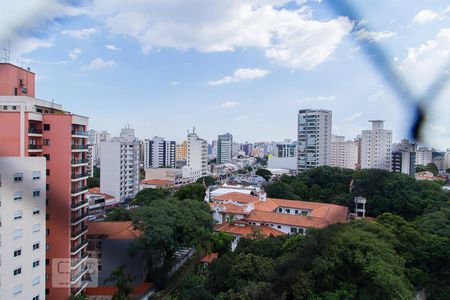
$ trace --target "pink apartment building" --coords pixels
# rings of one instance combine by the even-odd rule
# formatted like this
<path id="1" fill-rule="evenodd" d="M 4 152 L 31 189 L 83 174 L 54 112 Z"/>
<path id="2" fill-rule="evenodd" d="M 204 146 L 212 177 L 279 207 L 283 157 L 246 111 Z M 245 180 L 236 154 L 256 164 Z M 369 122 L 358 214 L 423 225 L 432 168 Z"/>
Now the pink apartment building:
<path id="1" fill-rule="evenodd" d="M 86 197 L 87 190 L 86 186 L 88 161 L 87 156 L 87 132 L 88 118 L 64 111 L 61 105 L 35 98 L 35 73 L 8 63 L 0 63 L 0 157 L 25 157 L 42 156 L 46 158 L 46 239 L 45 264 L 46 272 L 45 299 L 54 300 L 68 299 L 70 294 L 77 295 L 83 293 L 87 283 L 86 279 L 87 267 L 86 235 L 87 229 L 87 209 L 88 203 Z"/>

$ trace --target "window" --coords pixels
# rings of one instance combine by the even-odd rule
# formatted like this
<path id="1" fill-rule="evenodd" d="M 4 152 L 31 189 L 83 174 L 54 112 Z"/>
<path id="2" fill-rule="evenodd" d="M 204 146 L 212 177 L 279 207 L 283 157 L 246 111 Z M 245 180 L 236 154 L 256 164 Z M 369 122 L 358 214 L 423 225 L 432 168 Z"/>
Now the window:
<path id="1" fill-rule="evenodd" d="M 291 227 L 291 233 L 297 233 L 298 232 L 297 228 L 295 228 Z"/>
<path id="2" fill-rule="evenodd" d="M 46 176 L 49 176 L 50 174 L 50 169 L 46 169 Z"/>
<path id="3" fill-rule="evenodd" d="M 3 110 L 7 110 L 9 108 L 7 106 L 3 106 Z"/>
<path id="4" fill-rule="evenodd" d="M 12 110 L 17 110 L 17 107 L 16 106 L 12 106 Z"/>
<path id="5" fill-rule="evenodd" d="M 18 220 L 22 219 L 22 210 L 18 210 L 14 212 L 14 220 Z"/>
<path id="6" fill-rule="evenodd" d="M 282 212 L 282 208 L 280 208 L 277 210 L 281 213 Z"/>
<path id="7" fill-rule="evenodd" d="M 46 236 L 49 236 L 50 234 L 50 229 L 47 228 L 46 231 Z"/>
<path id="8" fill-rule="evenodd" d="M 23 180 L 23 173 L 15 173 L 14 176 L 14 182 L 22 182 Z"/>
<path id="9" fill-rule="evenodd" d="M 49 219 L 49 214 L 47 212 L 46 217 L 47 222 Z"/>
<path id="10" fill-rule="evenodd" d="M 43 124 L 43 130 L 48 131 L 50 130 L 50 124 Z"/>
<path id="11" fill-rule="evenodd" d="M 281 226 L 279 225 L 276 226 L 278 227 L 276 228 L 281 229 Z"/>
<path id="12" fill-rule="evenodd" d="M 46 154 L 42 155 L 47 158 L 46 159 L 48 162 L 50 159 L 50 154 Z"/>
<path id="13" fill-rule="evenodd" d="M 16 257 L 21 256 L 22 252 L 22 250 L 23 249 L 19 248 L 15 250 L 14 251 L 14 255 L 13 253 L 14 257 Z"/>
<path id="14" fill-rule="evenodd" d="M 33 286 L 34 286 L 40 283 L 40 276 L 37 276 L 33 278 L 32 282 Z"/>
<path id="15" fill-rule="evenodd" d="M 37 207 L 33 208 L 33 215 L 39 215 L 40 213 L 40 207 Z"/>
<path id="16" fill-rule="evenodd" d="M 49 146 L 50 144 L 50 139 L 43 139 L 43 145 L 45 146 Z"/>
<path id="17" fill-rule="evenodd" d="M 298 214 L 299 213 L 298 210 L 295 210 L 295 214 Z"/>
<path id="18" fill-rule="evenodd" d="M 14 277 L 15 276 L 19 275 L 23 272 L 22 271 L 21 267 L 19 267 L 13 270 Z"/>
<path id="19" fill-rule="evenodd" d="M 34 268 L 38 267 L 40 264 L 40 260 L 39 259 L 34 261 L 33 260 L 32 267 Z"/>
<path id="20" fill-rule="evenodd" d="M 32 300 L 39 300 L 39 295 L 37 295 L 33 297 Z"/>
<path id="21" fill-rule="evenodd" d="M 41 172 L 39 171 L 34 171 L 32 175 L 32 179 L 35 180 L 40 180 L 41 176 Z"/>
<path id="22" fill-rule="evenodd" d="M 40 248 L 40 244 L 41 243 L 37 242 L 33 244 L 32 249 L 35 250 L 39 249 Z"/>
<path id="23" fill-rule="evenodd" d="M 34 189 L 36 190 L 33 190 L 32 196 L 35 197 L 39 197 L 40 195 L 40 190 L 38 189 Z"/>
<path id="24" fill-rule="evenodd" d="M 45 261 L 45 262 L 48 267 L 49 263 L 49 261 L 48 257 Z"/>
<path id="25" fill-rule="evenodd" d="M 18 94 L 18 90 L 16 86 L 14 89 L 14 95 L 17 96 Z"/>
<path id="26" fill-rule="evenodd" d="M 23 235 L 23 229 L 16 229 L 14 232 L 13 238 L 16 239 L 21 238 Z"/>
<path id="27" fill-rule="evenodd" d="M 286 213 L 290 214 L 288 213 L 290 213 L 290 209 L 286 209 Z"/>
<path id="28" fill-rule="evenodd" d="M 34 224 L 32 228 L 32 232 L 34 233 L 39 232 L 41 228 L 41 224 Z"/>
<path id="29" fill-rule="evenodd" d="M 17 285 L 19 286 L 14 287 L 13 291 L 13 295 L 17 295 L 21 293 L 22 291 L 22 285 Z"/>

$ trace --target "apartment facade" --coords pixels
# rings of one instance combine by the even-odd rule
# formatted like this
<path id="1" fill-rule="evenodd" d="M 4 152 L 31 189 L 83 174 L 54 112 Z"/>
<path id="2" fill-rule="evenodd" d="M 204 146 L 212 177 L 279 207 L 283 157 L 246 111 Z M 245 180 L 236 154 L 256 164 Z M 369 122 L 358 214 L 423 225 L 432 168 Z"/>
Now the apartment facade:
<path id="1" fill-rule="evenodd" d="M 144 168 L 175 167 L 176 157 L 176 141 L 165 141 L 164 138 L 155 136 L 153 139 L 146 139 L 144 142 Z"/>
<path id="2" fill-rule="evenodd" d="M 275 148 L 274 155 L 277 157 L 285 158 L 286 157 L 296 157 L 297 153 L 297 143 L 287 142 L 283 142 L 285 143 L 277 143 Z"/>
<path id="3" fill-rule="evenodd" d="M 359 157 L 358 148 L 358 144 L 353 141 L 346 141 L 344 136 L 340 136 L 332 135 L 331 148 L 331 166 L 335 167 L 346 168 L 355 170 L 358 165 L 358 155 Z"/>
<path id="4" fill-rule="evenodd" d="M 202 139 L 194 132 L 188 134 L 187 141 L 187 147 L 186 166 L 182 167 L 183 177 L 185 178 L 189 178 L 194 181 L 203 176 L 207 175 L 207 141 Z"/>
<path id="5" fill-rule="evenodd" d="M 34 74 L 11 64 L 0 64 L 0 78 L 2 83 L 0 99 L 0 157 L 44 157 L 46 161 L 45 171 L 42 176 L 46 175 L 46 222 L 42 229 L 46 234 L 45 253 L 46 257 L 45 272 L 45 299 L 67 299 L 70 294 L 77 295 L 83 292 L 87 284 L 85 275 L 87 271 L 86 265 L 87 255 L 85 248 L 87 244 L 85 239 L 87 214 L 87 202 L 85 198 L 87 173 L 86 168 L 88 163 L 86 154 L 88 150 L 87 141 L 87 134 L 88 118 L 66 112 L 60 104 L 34 98 Z M 23 96 L 19 92 L 28 96 Z"/>
<path id="6" fill-rule="evenodd" d="M 308 169 L 331 164 L 331 140 L 332 118 L 332 113 L 330 110 L 316 109 L 301 109 L 298 114 L 298 144 L 297 148 L 298 156 L 298 171 L 300 172 Z"/>
<path id="7" fill-rule="evenodd" d="M 428 164 L 433 162 L 433 154 L 432 150 L 427 147 L 420 147 L 417 149 L 416 156 L 416 164 L 425 166 Z"/>
<path id="8" fill-rule="evenodd" d="M 8 156 L 0 158 L 0 240 L 1 246 L 0 267 L 0 293 L 2 299 L 45 299 L 45 275 L 46 215 L 46 162 L 44 157 Z"/>
<path id="9" fill-rule="evenodd" d="M 122 129 L 119 137 L 115 137 L 110 141 L 101 143 L 101 153 L 100 155 L 101 163 L 100 182 L 101 192 L 112 196 L 121 202 L 125 202 L 133 198 L 138 193 L 139 185 L 139 155 L 140 145 L 138 140 L 134 135 L 134 130 L 128 126 Z"/>
<path id="10" fill-rule="evenodd" d="M 399 143 L 392 144 L 392 166 L 391 168 L 392 172 L 396 172 L 411 175 L 415 175 L 416 155 L 416 151 L 417 145 L 413 143 L 410 143 L 406 138 Z"/>
<path id="11" fill-rule="evenodd" d="M 217 155 L 216 160 L 218 164 L 220 164 L 231 161 L 233 153 L 233 136 L 229 133 L 225 133 L 227 134 L 218 135 L 217 146 Z"/>
<path id="12" fill-rule="evenodd" d="M 363 130 L 361 144 L 362 142 L 361 153 L 361 169 L 381 169 L 389 171 L 391 170 L 391 166 L 392 154 L 391 150 L 392 138 L 392 131 L 384 129 L 384 120 L 371 120 L 372 126 L 372 130 Z"/>

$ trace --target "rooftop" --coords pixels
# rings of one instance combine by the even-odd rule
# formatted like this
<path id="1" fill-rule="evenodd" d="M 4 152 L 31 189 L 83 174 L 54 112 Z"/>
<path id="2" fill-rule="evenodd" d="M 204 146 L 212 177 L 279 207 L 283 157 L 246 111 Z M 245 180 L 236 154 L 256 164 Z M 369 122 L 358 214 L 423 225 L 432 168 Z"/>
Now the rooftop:
<path id="1" fill-rule="evenodd" d="M 235 235 L 246 237 L 250 236 L 256 232 L 258 232 L 265 236 L 278 236 L 286 234 L 283 232 L 268 226 L 254 226 L 240 223 L 239 221 L 235 223 L 231 224 L 228 223 L 215 225 L 215 230 L 217 231 L 224 232 Z"/>
<path id="2" fill-rule="evenodd" d="M 140 237 L 143 233 L 140 231 L 135 229 L 131 221 L 120 221 L 116 222 L 92 222 L 88 223 L 88 230 L 87 235 L 107 235 L 106 239 L 111 240 L 131 240 Z"/>
<path id="3" fill-rule="evenodd" d="M 117 292 L 117 288 L 114 286 L 99 286 L 97 287 L 87 287 L 86 290 L 86 295 L 89 296 L 112 296 Z M 153 284 L 148 282 L 145 282 L 138 285 L 133 286 L 133 290 L 130 294 L 129 296 L 133 297 L 134 296 L 142 296 L 153 288 Z"/>

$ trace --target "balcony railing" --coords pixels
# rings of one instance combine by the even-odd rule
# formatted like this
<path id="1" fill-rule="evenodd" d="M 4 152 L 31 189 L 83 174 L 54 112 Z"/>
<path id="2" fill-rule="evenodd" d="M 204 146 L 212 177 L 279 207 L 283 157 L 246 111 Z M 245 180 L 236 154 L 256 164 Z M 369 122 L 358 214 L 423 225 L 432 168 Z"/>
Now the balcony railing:
<path id="1" fill-rule="evenodd" d="M 72 130 L 72 135 L 87 136 L 88 136 L 88 132 L 84 131 L 82 131 Z"/>
<path id="2" fill-rule="evenodd" d="M 75 188 L 71 189 L 71 193 L 74 194 L 75 194 L 79 193 L 88 189 L 87 186 L 81 186 L 83 187 Z"/>
<path id="3" fill-rule="evenodd" d="M 80 164 L 87 163 L 90 161 L 87 159 L 80 159 L 76 160 L 72 160 L 71 163 L 74 164 Z"/>
<path id="4" fill-rule="evenodd" d="M 40 129 L 33 128 L 29 128 L 28 131 L 28 133 L 41 134 L 42 134 L 42 130 Z"/>
<path id="5" fill-rule="evenodd" d="M 88 149 L 88 145 L 72 145 L 72 149 L 80 150 L 87 149 Z"/>
<path id="6" fill-rule="evenodd" d="M 78 272 L 76 273 L 72 273 L 71 276 L 71 282 L 75 282 L 79 280 L 76 279 L 79 279 L 83 274 L 84 272 L 85 274 L 88 269 L 87 266 L 83 268 Z"/>
<path id="7" fill-rule="evenodd" d="M 85 218 L 89 215 L 86 213 L 84 213 L 76 217 L 72 217 L 71 219 L 71 223 L 75 223 L 83 219 L 84 218 Z"/>
<path id="8" fill-rule="evenodd" d="M 89 228 L 86 226 L 82 226 L 82 227 L 78 229 L 71 232 L 71 237 L 75 237 L 79 235 L 83 232 L 87 230 Z"/>
<path id="9" fill-rule="evenodd" d="M 72 174 L 71 177 L 72 179 L 76 179 L 84 177 L 88 177 L 90 175 L 86 172 L 78 174 Z"/>
<path id="10" fill-rule="evenodd" d="M 74 247 L 71 247 L 71 251 L 72 253 L 76 252 L 82 248 L 87 245 L 88 241 L 87 243 L 87 240 L 83 240 L 79 243 L 80 244 Z"/>
<path id="11" fill-rule="evenodd" d="M 80 258 L 72 258 L 71 261 L 71 267 L 75 267 L 76 266 L 81 262 L 82 262 L 88 258 L 88 254 L 87 253 L 83 253 L 85 254 L 82 254 Z"/>
<path id="12" fill-rule="evenodd" d="M 42 145 L 29 144 L 28 147 L 28 149 L 35 150 L 37 150 L 42 149 Z"/>
<path id="13" fill-rule="evenodd" d="M 71 208 L 76 208 L 82 206 L 87 203 L 88 203 L 88 200 L 86 199 L 83 200 L 76 203 L 72 203 L 71 206 Z"/>

